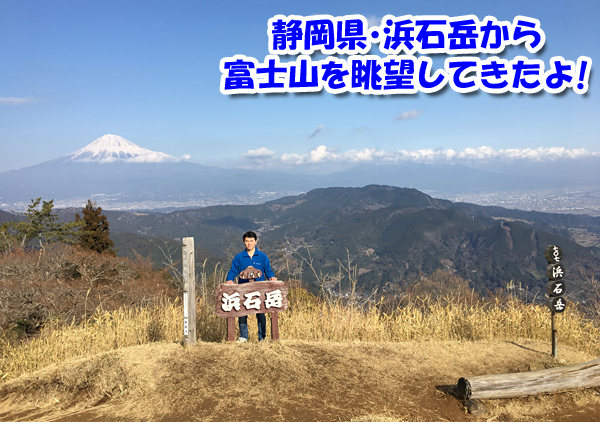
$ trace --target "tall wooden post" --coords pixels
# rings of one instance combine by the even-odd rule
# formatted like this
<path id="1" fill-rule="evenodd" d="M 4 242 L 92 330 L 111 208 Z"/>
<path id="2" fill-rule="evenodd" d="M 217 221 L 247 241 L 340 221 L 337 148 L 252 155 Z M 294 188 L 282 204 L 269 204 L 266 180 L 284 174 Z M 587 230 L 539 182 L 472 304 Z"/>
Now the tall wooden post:
<path id="1" fill-rule="evenodd" d="M 563 252 L 561 248 L 555 245 L 550 245 L 545 248 L 544 254 L 549 264 L 546 269 L 546 274 L 549 280 L 547 287 L 549 297 L 548 306 L 551 312 L 551 339 L 552 357 L 557 358 L 557 328 L 555 318 L 555 314 L 564 312 L 566 306 L 566 302 L 563 297 L 566 291 L 566 287 L 563 279 L 565 275 L 565 267 L 561 264 L 563 257 Z"/>
<path id="2" fill-rule="evenodd" d="M 552 333 L 551 337 L 552 347 L 552 356 L 557 359 L 557 331 L 555 323 L 555 313 L 553 310 L 551 313 L 551 327 Z"/>
<path id="3" fill-rule="evenodd" d="M 183 299 L 183 307 L 184 327 L 183 344 L 187 346 L 196 344 L 196 305 L 195 282 L 194 237 L 187 237 L 183 239 L 182 257 L 183 267 L 183 280 L 184 284 Z"/>

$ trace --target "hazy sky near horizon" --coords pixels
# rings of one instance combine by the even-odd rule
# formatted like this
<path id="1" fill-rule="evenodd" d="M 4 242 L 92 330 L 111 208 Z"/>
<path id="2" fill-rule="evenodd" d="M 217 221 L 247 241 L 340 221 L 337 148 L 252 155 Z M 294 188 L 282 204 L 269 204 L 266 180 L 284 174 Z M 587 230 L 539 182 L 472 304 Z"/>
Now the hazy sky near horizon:
<path id="1" fill-rule="evenodd" d="M 64 1 L 0 0 L 0 172 L 29 166 L 72 153 L 105 134 L 115 134 L 148 149 L 179 157 L 189 154 L 192 161 L 210 165 L 257 167 L 273 161 L 295 166 L 367 161 L 382 157 L 412 157 L 426 159 L 427 154 L 447 161 L 449 152 L 488 159 L 510 159 L 513 155 L 540 158 L 566 155 L 577 156 L 579 150 L 600 154 L 600 95 L 594 68 L 600 65 L 600 4 L 597 0 L 473 1 L 360 1 L 249 2 L 81 0 Z M 594 61 L 587 94 L 581 96 L 568 89 L 558 96 L 547 93 L 494 95 L 481 92 L 460 95 L 448 86 L 439 93 L 380 96 L 356 94 L 271 94 L 228 96 L 220 94 L 220 59 L 240 54 L 253 57 L 262 63 L 268 52 L 267 21 L 276 14 L 308 16 L 322 14 L 337 16 L 360 14 L 374 22 L 386 15 L 475 15 L 481 20 L 488 15 L 511 23 L 517 14 L 539 19 L 546 36 L 545 48 L 533 55 L 523 45 L 507 47 L 500 57 L 510 60 L 519 55 L 544 61 L 547 70 L 550 57 L 560 56 L 575 62 L 579 56 L 588 56 Z M 435 69 L 442 67 L 446 55 L 432 55 Z"/>

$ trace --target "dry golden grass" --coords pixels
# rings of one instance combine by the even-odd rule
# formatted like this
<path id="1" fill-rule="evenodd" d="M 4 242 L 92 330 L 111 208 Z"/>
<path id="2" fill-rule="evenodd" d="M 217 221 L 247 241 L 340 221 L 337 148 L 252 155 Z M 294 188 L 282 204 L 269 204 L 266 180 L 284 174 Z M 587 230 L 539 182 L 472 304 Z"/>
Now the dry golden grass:
<path id="1" fill-rule="evenodd" d="M 280 314 L 280 335 L 282 339 L 296 340 L 346 342 L 467 341 L 489 340 L 512 341 L 523 339 L 547 340 L 550 335 L 550 316 L 547 308 L 539 305 L 526 304 L 514 297 L 503 300 L 497 298 L 490 302 L 478 299 L 436 298 L 421 296 L 406 304 L 393 308 L 380 302 L 362 306 L 340 300 L 320 300 L 301 289 L 290 294 L 290 309 Z M 93 355 L 105 351 L 158 341 L 182 342 L 182 309 L 180 303 L 163 299 L 152 305 L 108 311 L 99 311 L 81 324 L 62 324 L 58 321 L 47 324 L 38 337 L 16 344 L 0 338 L 0 377 L 4 380 L 79 356 Z M 559 342 L 592 355 L 600 355 L 600 330 L 595 322 L 585 318 L 574 305 L 557 318 Z M 214 300 L 200 299 L 197 304 L 197 334 L 200 341 L 224 341 L 226 336 L 225 321 L 214 314 Z M 251 342 L 256 342 L 256 319 L 249 317 Z"/>
<path id="2" fill-rule="evenodd" d="M 102 352 L 161 340 L 180 341 L 182 337 L 181 322 L 181 306 L 177 302 L 163 301 L 150 306 L 131 308 L 123 308 L 113 311 L 99 311 L 91 318 L 81 324 L 62 324 L 57 320 L 46 325 L 38 336 L 32 339 L 14 344 L 0 337 L 0 378 L 10 378 L 45 367 L 53 363 L 59 363 L 80 356 L 94 355 Z"/>
<path id="3" fill-rule="evenodd" d="M 282 338 L 316 341 L 373 341 L 377 342 L 400 341 L 494 340 L 547 339 L 550 334 L 550 311 L 544 306 L 525 303 L 515 298 L 509 298 L 504 301 L 497 298 L 487 303 L 483 300 L 460 300 L 450 297 L 436 299 L 421 297 L 406 305 L 397 308 L 388 314 L 380 311 L 380 304 L 371 304 L 362 307 L 340 301 L 302 301 L 280 315 L 280 330 Z M 569 310 L 556 318 L 560 342 L 593 354 L 600 354 L 600 329 L 595 321 L 587 319 L 573 304 Z"/>

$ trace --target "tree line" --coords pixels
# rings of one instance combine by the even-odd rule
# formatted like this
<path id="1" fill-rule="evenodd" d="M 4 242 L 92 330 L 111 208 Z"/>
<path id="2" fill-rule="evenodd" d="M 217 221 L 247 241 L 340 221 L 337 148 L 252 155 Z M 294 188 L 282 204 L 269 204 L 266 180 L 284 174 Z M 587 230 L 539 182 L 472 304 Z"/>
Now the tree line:
<path id="1" fill-rule="evenodd" d="M 53 200 L 43 202 L 41 197 L 34 200 L 32 199 L 25 212 L 15 213 L 25 218 L 19 221 L 8 221 L 0 225 L 0 253 L 8 252 L 16 248 L 35 248 L 44 249 L 46 244 L 57 242 L 69 244 L 77 244 L 83 248 L 101 253 L 116 255 L 114 248 L 114 243 L 109 236 L 110 232 L 109 223 L 106 216 L 102 214 L 102 209 L 89 199 L 82 212 L 83 216 L 76 214 L 74 222 L 59 222 L 57 214 L 53 213 Z"/>

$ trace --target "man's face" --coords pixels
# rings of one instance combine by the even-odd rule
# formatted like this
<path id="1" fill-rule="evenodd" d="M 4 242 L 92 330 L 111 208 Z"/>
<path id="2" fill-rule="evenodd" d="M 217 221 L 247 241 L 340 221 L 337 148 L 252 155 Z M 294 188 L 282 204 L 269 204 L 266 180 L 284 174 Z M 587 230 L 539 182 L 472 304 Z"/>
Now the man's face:
<path id="1" fill-rule="evenodd" d="M 251 237 L 248 237 L 244 239 L 244 243 L 246 247 L 247 250 L 251 250 L 254 249 L 257 242 L 257 240 Z"/>

